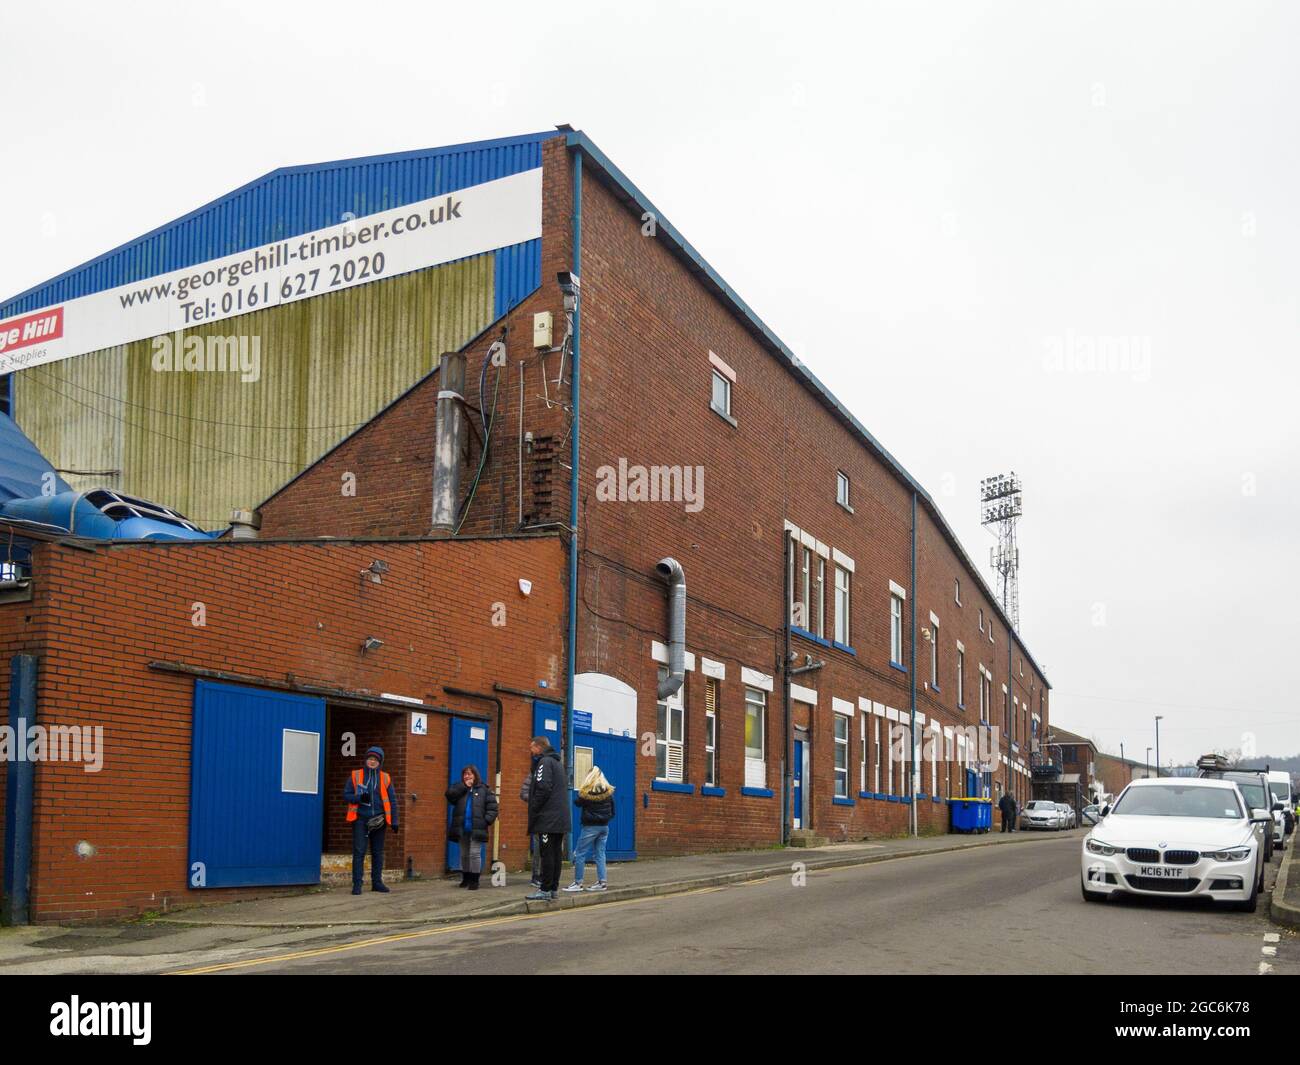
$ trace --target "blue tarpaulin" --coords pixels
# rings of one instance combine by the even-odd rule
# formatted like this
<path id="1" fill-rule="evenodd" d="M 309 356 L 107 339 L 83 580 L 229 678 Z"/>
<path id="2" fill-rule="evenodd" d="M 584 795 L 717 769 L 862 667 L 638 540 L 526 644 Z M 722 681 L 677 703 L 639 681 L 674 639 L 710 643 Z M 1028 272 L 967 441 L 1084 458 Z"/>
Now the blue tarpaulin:
<path id="1" fill-rule="evenodd" d="M 0 413 L 0 502 L 68 491 L 71 487 L 54 472 L 53 466 L 40 452 L 35 445 L 7 414 Z M 53 491 L 48 485 L 49 477 L 53 477 Z"/>

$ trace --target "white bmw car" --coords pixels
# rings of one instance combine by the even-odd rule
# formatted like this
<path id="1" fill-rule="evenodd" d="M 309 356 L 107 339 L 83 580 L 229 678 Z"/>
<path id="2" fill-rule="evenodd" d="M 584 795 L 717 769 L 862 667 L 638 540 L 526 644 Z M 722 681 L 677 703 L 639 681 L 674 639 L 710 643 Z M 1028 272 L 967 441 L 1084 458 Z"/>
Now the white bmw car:
<path id="1" fill-rule="evenodd" d="M 1112 807 L 1104 807 L 1102 820 L 1084 838 L 1081 857 L 1081 890 L 1085 901 L 1102 901 L 1115 894 L 1180 896 L 1221 900 L 1253 913 L 1264 881 L 1264 819 L 1253 817 L 1234 781 L 1203 778 L 1150 778 L 1131 781 Z"/>

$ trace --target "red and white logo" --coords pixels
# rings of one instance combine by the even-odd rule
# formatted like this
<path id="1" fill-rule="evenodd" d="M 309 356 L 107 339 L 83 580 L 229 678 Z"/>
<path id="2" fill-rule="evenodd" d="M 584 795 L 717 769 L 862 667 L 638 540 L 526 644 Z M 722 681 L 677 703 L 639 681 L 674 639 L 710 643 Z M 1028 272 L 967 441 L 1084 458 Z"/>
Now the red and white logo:
<path id="1" fill-rule="evenodd" d="M 0 322 L 0 353 L 27 347 L 46 341 L 61 338 L 63 334 L 63 325 L 64 307 L 49 308 L 27 316 Z"/>

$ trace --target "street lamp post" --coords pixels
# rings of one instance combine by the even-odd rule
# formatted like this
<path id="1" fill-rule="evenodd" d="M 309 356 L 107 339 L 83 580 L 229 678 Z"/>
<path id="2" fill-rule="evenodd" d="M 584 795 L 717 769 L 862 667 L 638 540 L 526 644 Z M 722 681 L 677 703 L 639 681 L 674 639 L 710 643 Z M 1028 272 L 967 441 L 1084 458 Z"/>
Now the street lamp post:
<path id="1" fill-rule="evenodd" d="M 1155 715 L 1155 741 L 1156 763 L 1156 774 L 1158 778 L 1161 774 L 1159 747 L 1159 723 L 1163 715 Z"/>

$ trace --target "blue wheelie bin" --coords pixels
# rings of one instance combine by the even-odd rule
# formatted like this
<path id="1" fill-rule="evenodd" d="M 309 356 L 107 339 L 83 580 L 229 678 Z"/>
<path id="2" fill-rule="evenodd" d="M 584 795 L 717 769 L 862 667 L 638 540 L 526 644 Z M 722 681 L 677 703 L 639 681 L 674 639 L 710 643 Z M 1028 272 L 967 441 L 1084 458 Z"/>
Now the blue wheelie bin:
<path id="1" fill-rule="evenodd" d="M 990 799 L 974 797 L 963 797 L 950 799 L 951 828 L 955 832 L 977 833 L 989 831 L 992 823 Z"/>

